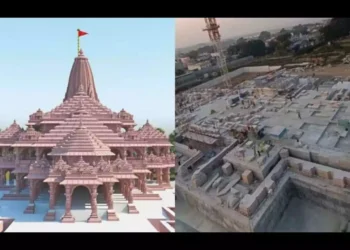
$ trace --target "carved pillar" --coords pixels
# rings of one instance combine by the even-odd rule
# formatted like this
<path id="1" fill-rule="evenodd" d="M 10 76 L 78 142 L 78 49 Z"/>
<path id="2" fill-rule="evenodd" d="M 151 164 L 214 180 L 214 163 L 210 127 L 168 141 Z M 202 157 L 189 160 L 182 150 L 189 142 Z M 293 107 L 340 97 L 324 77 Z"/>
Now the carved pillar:
<path id="1" fill-rule="evenodd" d="M 132 188 L 133 190 L 133 180 L 129 180 L 127 183 L 127 197 L 128 203 L 133 203 Z"/>
<path id="2" fill-rule="evenodd" d="M 142 158 L 145 159 L 147 157 L 148 151 L 146 146 L 143 151 L 143 153 Z"/>
<path id="3" fill-rule="evenodd" d="M 49 191 L 50 197 L 49 208 L 50 210 L 54 210 L 55 208 L 57 192 L 57 188 L 58 184 L 56 183 L 49 183 Z"/>
<path id="4" fill-rule="evenodd" d="M 35 180 L 31 180 L 33 179 L 29 180 L 30 192 L 30 203 L 33 204 L 34 204 L 36 196 L 36 185 L 37 181 Z"/>
<path id="5" fill-rule="evenodd" d="M 160 147 L 155 147 L 153 148 L 156 155 L 159 156 L 160 154 Z"/>
<path id="6" fill-rule="evenodd" d="M 113 195 L 114 191 L 113 187 L 114 183 L 104 183 L 106 199 L 107 204 L 108 208 L 107 213 L 107 220 L 110 221 L 118 221 L 119 219 L 117 216 L 115 210 L 114 212 Z"/>
<path id="7" fill-rule="evenodd" d="M 91 202 L 91 214 L 88 220 L 88 222 L 92 223 L 96 223 L 101 222 L 101 220 L 98 216 L 97 205 L 97 194 L 98 196 L 97 189 L 97 185 L 93 185 L 90 190 Z"/>
<path id="8" fill-rule="evenodd" d="M 15 163 L 16 167 L 19 165 L 20 159 L 20 149 L 18 148 L 14 148 L 15 159 Z"/>
<path id="9" fill-rule="evenodd" d="M 29 180 L 29 186 L 30 190 L 29 203 L 28 205 L 24 211 L 25 214 L 34 214 L 35 212 L 35 204 L 36 192 L 36 188 L 37 180 Z"/>
<path id="10" fill-rule="evenodd" d="M 21 181 L 20 174 L 16 173 L 16 194 L 20 194 L 21 188 L 21 182 L 20 184 Z"/>
<path id="11" fill-rule="evenodd" d="M 5 173 L 6 175 L 6 170 L 4 169 L 0 169 L 0 186 L 7 184 L 6 183 L 6 178 Z"/>
<path id="12" fill-rule="evenodd" d="M 127 157 L 127 152 L 126 148 L 123 148 L 122 151 L 122 158 L 125 160 Z"/>
<path id="13" fill-rule="evenodd" d="M 162 169 L 158 168 L 157 170 L 156 168 L 157 177 L 157 181 L 158 185 L 162 185 Z"/>
<path id="14" fill-rule="evenodd" d="M 65 223 L 71 223 L 75 222 L 75 220 L 71 213 L 71 207 L 72 191 L 73 191 L 72 186 L 68 185 L 66 185 L 65 188 L 66 203 L 65 206 L 65 212 L 64 216 L 63 216 L 61 221 Z"/>
<path id="15" fill-rule="evenodd" d="M 41 157 L 42 149 L 40 148 L 35 148 L 35 151 L 36 161 L 39 161 Z"/>
<path id="16" fill-rule="evenodd" d="M 170 184 L 170 168 L 167 168 L 163 169 L 163 179 L 165 183 Z"/>
<path id="17" fill-rule="evenodd" d="M 147 193 L 146 177 L 146 174 L 143 174 L 142 177 L 141 191 L 145 194 L 146 193 Z"/>

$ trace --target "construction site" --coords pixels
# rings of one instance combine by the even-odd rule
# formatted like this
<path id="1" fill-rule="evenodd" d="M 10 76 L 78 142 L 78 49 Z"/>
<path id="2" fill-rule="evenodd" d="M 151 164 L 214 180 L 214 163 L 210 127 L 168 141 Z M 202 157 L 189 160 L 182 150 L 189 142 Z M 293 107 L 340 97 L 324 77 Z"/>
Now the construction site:
<path id="1" fill-rule="evenodd" d="M 307 63 L 290 69 L 280 66 L 269 66 L 247 67 L 228 73 L 223 62 L 218 60 L 223 70 L 220 77 L 176 96 L 176 167 L 177 171 L 176 186 L 176 231 L 199 232 L 348 232 L 350 228 L 350 133 L 350 83 L 346 76 L 317 74 L 317 70 L 307 70 Z M 206 29 L 214 46 L 220 55 L 220 36 L 215 18 L 206 18 Z M 236 80 L 244 75 L 246 79 Z"/>

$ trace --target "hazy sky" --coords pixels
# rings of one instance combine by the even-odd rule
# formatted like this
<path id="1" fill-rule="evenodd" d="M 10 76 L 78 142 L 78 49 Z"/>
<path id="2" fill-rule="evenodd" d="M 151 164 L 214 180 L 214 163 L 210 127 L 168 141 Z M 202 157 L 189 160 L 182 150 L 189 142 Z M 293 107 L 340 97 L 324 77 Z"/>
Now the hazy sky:
<path id="1" fill-rule="evenodd" d="M 229 38 L 237 36 L 259 32 L 265 30 L 281 28 L 296 25 L 300 23 L 317 22 L 326 18 L 217 18 L 217 21 L 220 26 L 220 32 L 223 39 Z M 181 48 L 192 45 L 205 42 L 209 42 L 209 38 L 207 32 L 203 32 L 202 30 L 205 26 L 204 18 L 176 18 L 176 47 Z"/>
<path id="2" fill-rule="evenodd" d="M 77 19 L 32 19 L 9 19 L 1 18 L 0 23 L 1 38 L 0 43 L 0 128 L 3 129 L 11 124 L 15 118 L 22 126 L 28 121 L 29 115 L 33 113 L 39 108 L 46 112 L 54 108 L 62 102 L 66 89 L 71 68 L 77 53 L 77 32 L 78 28 L 90 34 L 81 38 L 81 46 L 91 65 L 99 98 L 102 103 L 111 109 L 118 112 L 123 108 L 133 115 L 137 124 L 142 126 L 148 118 L 154 126 L 163 128 L 170 133 L 174 128 L 174 49 L 175 45 L 174 32 L 174 19 L 135 19 Z"/>

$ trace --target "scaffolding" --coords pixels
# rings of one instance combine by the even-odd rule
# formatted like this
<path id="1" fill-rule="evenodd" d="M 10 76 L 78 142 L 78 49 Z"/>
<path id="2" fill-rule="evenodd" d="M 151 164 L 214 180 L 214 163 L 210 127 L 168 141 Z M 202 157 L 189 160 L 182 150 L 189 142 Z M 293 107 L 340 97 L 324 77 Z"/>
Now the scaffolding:
<path id="1" fill-rule="evenodd" d="M 227 88 L 231 87 L 230 80 L 228 77 L 228 70 L 226 60 L 221 44 L 221 36 L 219 30 L 220 26 L 216 23 L 216 18 L 203 18 L 205 19 L 206 27 L 202 30 L 208 32 L 210 40 L 213 44 L 214 52 L 217 53 L 217 64 L 220 70 L 221 75 L 224 83 L 226 87 Z"/>

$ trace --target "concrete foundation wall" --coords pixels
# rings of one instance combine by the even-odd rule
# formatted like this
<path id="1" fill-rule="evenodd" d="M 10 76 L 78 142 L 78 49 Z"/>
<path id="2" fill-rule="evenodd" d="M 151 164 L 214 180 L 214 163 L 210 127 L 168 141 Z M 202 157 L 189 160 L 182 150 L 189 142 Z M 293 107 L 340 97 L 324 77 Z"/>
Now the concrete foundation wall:
<path id="1" fill-rule="evenodd" d="M 195 171 L 194 175 L 198 174 L 200 172 L 206 174 L 208 174 L 212 172 L 214 166 L 218 164 L 228 152 L 232 150 L 238 143 L 237 139 L 236 141 L 235 139 L 231 144 L 222 150 L 222 151 L 212 158 L 206 163 L 201 166 Z"/>
<path id="2" fill-rule="evenodd" d="M 176 193 L 177 197 L 184 200 L 190 206 L 201 213 L 207 218 L 231 232 L 251 232 L 251 229 L 249 219 L 238 212 L 232 209 L 225 208 L 221 206 L 213 199 L 209 197 L 203 198 L 206 197 L 195 190 L 189 190 L 184 184 L 180 182 L 176 182 Z"/>
<path id="3" fill-rule="evenodd" d="M 265 201 L 262 205 L 258 214 L 254 215 L 252 219 L 253 228 L 254 232 L 271 232 L 281 218 L 293 194 L 293 190 L 291 182 L 288 176 L 284 176 L 281 180 L 276 189 L 272 197 Z"/>
<path id="4" fill-rule="evenodd" d="M 302 148 L 289 148 L 289 153 L 291 157 L 293 157 L 307 161 L 311 161 L 310 154 L 309 150 Z"/>
<path id="5" fill-rule="evenodd" d="M 350 193 L 344 192 L 344 189 L 336 187 L 329 185 L 325 185 L 319 180 L 311 179 L 303 176 L 295 175 L 291 179 L 294 185 L 295 195 L 300 198 L 310 201 L 326 209 L 330 210 L 343 216 L 348 219 L 350 219 Z"/>

